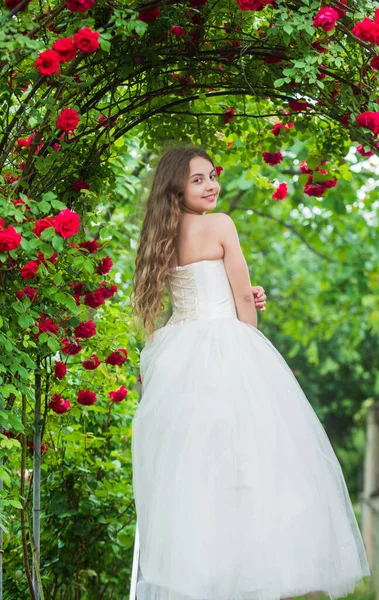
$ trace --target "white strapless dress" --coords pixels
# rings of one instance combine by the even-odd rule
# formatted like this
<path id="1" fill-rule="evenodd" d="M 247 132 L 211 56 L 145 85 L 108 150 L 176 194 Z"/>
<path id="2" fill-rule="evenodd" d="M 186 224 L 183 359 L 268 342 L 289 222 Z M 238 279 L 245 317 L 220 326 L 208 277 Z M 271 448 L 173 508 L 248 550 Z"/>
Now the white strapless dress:
<path id="1" fill-rule="evenodd" d="M 349 595 L 370 571 L 363 542 L 340 465 L 321 423 L 283 357 L 258 329 L 239 320 L 223 259 L 202 261 L 170 269 L 166 283 L 174 312 L 166 325 L 156 330 L 141 352 L 140 367 L 142 382 L 141 399 L 132 422 L 133 484 L 140 544 L 140 565 L 136 600 L 274 600 L 321 590 L 333 598 Z"/>

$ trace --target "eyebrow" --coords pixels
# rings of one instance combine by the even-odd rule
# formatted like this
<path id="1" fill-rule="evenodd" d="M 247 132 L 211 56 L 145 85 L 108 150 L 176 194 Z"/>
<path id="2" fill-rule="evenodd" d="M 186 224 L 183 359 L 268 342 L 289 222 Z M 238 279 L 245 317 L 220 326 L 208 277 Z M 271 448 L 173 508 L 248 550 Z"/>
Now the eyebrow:
<path id="1" fill-rule="evenodd" d="M 190 178 L 196 176 L 202 176 L 205 174 L 201 173 L 196 173 L 198 174 L 194 174 L 189 177 Z M 210 175 L 214 170 L 215 172 L 215 168 L 213 168 L 210 172 Z"/>

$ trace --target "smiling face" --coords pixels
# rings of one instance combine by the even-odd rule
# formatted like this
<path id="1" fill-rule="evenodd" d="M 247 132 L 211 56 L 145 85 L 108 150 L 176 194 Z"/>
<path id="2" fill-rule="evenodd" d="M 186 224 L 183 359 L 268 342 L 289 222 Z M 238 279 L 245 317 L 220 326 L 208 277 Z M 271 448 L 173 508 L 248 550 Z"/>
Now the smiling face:
<path id="1" fill-rule="evenodd" d="M 212 210 L 216 207 L 217 199 L 220 190 L 220 186 L 217 180 L 216 170 L 210 161 L 202 157 L 195 157 L 190 160 L 189 167 L 189 174 L 184 189 L 184 193 L 183 202 L 184 206 L 183 211 L 188 213 L 201 215 L 208 211 Z"/>

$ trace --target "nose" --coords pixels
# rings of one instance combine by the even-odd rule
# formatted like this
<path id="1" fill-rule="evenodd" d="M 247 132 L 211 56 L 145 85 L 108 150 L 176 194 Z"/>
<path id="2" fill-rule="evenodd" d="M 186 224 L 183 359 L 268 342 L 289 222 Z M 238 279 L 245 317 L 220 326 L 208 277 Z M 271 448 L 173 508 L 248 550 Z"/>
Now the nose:
<path id="1" fill-rule="evenodd" d="M 209 180 L 209 183 L 207 185 L 207 190 L 216 190 L 217 188 L 216 182 L 211 180 Z"/>

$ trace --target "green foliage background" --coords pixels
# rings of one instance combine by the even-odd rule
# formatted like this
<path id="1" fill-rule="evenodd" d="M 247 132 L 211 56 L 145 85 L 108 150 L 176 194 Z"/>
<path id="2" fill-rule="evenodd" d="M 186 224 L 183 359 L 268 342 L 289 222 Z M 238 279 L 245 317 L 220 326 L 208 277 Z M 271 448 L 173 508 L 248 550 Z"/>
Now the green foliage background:
<path id="1" fill-rule="evenodd" d="M 223 169 L 220 176 L 221 192 L 217 211 L 227 212 L 235 220 L 253 284 L 263 285 L 268 296 L 267 312 L 259 315 L 259 327 L 285 357 L 322 422 L 340 460 L 352 498 L 358 509 L 367 410 L 379 397 L 379 331 L 378 180 L 378 154 L 372 133 L 356 126 L 354 117 L 364 109 L 377 110 L 376 74 L 360 70 L 377 51 L 351 36 L 351 26 L 376 8 L 372 2 L 352 2 L 346 18 L 337 24 L 327 55 L 316 53 L 310 44 L 326 35 L 312 27 L 312 16 L 319 6 L 319 2 L 277 0 L 277 8 L 256 13 L 240 11 L 234 1 L 222 0 L 212 12 L 211 2 L 199 11 L 205 16 L 204 41 L 199 47 L 185 51 L 172 36 L 163 37 L 172 24 L 184 24 L 186 4 L 161 4 L 161 18 L 148 26 L 137 19 L 138 8 L 122 3 L 117 6 L 100 1 L 86 14 L 71 13 L 62 5 L 40 5 L 33 0 L 26 12 L 9 19 L 9 9 L 1 12 L 0 48 L 2 53 L 0 92 L 1 146 L 0 215 L 24 234 L 20 248 L 8 254 L 21 265 L 41 251 L 59 253 L 59 267 L 39 270 L 38 286 L 43 298 L 38 308 L 53 316 L 69 314 L 71 326 L 94 317 L 98 335 L 85 343 L 83 353 L 68 360 L 68 375 L 61 383 L 50 376 L 60 346 L 54 336 L 45 334 L 36 345 L 32 333 L 39 312 L 26 300 L 16 303 L 14 293 L 25 283 L 7 269 L 9 257 L 0 252 L 1 293 L 0 298 L 0 424 L 32 440 L 36 357 L 42 357 L 43 391 L 43 439 L 51 442 L 48 452 L 42 456 L 42 507 L 41 574 L 46 597 L 53 600 L 118 599 L 128 594 L 135 526 L 131 465 L 131 420 L 139 398 L 139 353 L 145 342 L 133 326 L 129 295 L 135 255 L 150 175 L 161 149 L 168 143 L 183 142 L 203 145 Z M 31 520 L 32 454 L 27 455 L 26 497 L 19 499 L 21 452 L 19 441 L 0 435 L 0 476 L 3 480 L 1 522 L 4 529 L 5 592 L 7 599 L 23 600 L 29 595 L 21 548 L 20 506 Z M 51 215 L 67 206 L 81 214 L 82 228 L 75 241 L 98 239 L 101 256 L 109 255 L 115 265 L 106 280 L 118 284 L 118 294 L 99 308 L 76 307 L 68 292 L 69 281 L 82 280 L 95 285 L 94 256 L 77 257 L 60 238 L 47 230 L 38 240 L 24 220 L 24 208 L 11 202 L 16 198 L 30 199 L 33 219 Z M 60 75 L 42 79 L 33 64 L 39 50 L 87 25 L 101 33 L 101 50 L 92 56 L 79 55 Z M 307 197 L 302 189 L 307 178 L 298 167 L 303 158 L 313 169 L 326 159 L 328 178 L 338 177 L 338 184 L 321 198 Z M 65 135 L 59 152 L 51 148 L 58 138 L 55 117 L 65 105 L 79 110 L 82 122 L 73 137 Z M 117 347 L 127 348 L 129 357 L 122 367 L 101 366 L 95 371 L 85 371 L 79 362 L 96 352 L 101 360 Z M 46 407 L 52 393 L 60 393 L 74 405 L 70 414 L 56 415 Z M 302 95 L 313 101 L 309 112 L 286 115 L 288 100 Z M 96 390 L 98 402 L 89 408 L 76 403 L 78 389 Z M 220 47 L 237 38 L 243 42 L 233 61 L 220 54 Z M 108 392 L 124 384 L 129 392 L 122 404 L 109 403 Z M 275 168 L 262 161 L 262 151 L 280 151 L 285 159 Z M 38 132 L 29 151 L 15 152 L 18 138 Z M 288 183 L 289 196 L 279 203 L 270 197 L 281 181 Z M 296 126 L 274 138 L 270 129 L 281 119 Z M 364 161 L 354 150 L 358 143 L 377 152 L 374 157 Z M 194 77 L 194 82 L 183 88 L 171 76 L 179 72 Z M 286 63 L 265 65 L 263 56 L 285 54 Z M 89 182 L 90 190 L 73 191 L 70 185 L 79 177 Z M 229 106 L 235 109 L 235 118 L 226 126 L 221 115 Z M 116 119 L 112 126 L 103 128 L 98 121 L 100 113 Z M 327 62 L 329 78 L 317 80 L 318 66 Z M 234 34 L 227 39 L 223 22 L 231 23 Z M 8 185 L 4 176 L 9 173 L 20 178 Z M 21 397 L 27 397 L 26 414 L 22 415 Z M 340 88 L 337 103 L 332 98 L 336 84 Z M 340 121 L 350 111 L 349 128 Z M 17 167 L 21 159 L 26 163 L 22 171 Z"/>

